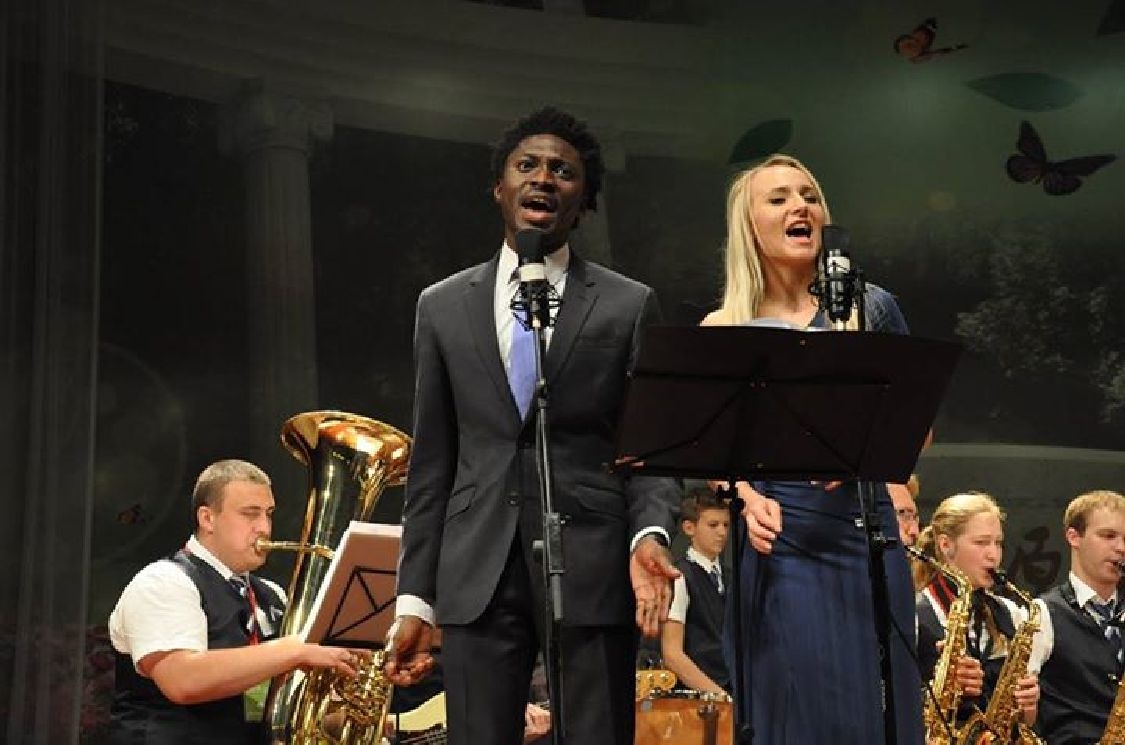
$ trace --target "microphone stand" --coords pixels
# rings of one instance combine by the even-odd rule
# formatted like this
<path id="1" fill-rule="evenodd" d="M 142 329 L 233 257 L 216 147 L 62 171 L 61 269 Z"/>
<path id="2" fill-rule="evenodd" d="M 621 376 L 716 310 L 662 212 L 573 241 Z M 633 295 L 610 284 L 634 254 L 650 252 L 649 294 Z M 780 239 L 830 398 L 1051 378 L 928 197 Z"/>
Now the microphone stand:
<path id="1" fill-rule="evenodd" d="M 745 674 L 746 663 L 744 645 L 744 625 L 742 609 L 742 564 L 744 553 L 744 542 L 749 543 L 749 533 L 742 515 L 746 503 L 737 493 L 738 477 L 733 476 L 728 479 L 726 487 L 720 490 L 728 501 L 728 507 L 731 523 L 735 528 L 731 546 L 732 554 L 732 566 L 729 601 L 733 608 L 733 612 L 726 612 L 725 621 L 731 623 L 731 638 L 734 651 L 734 668 L 731 672 L 732 689 L 738 694 L 732 705 L 736 708 L 733 720 L 733 745 L 751 745 L 754 736 L 751 693 L 746 683 Z"/>
<path id="2" fill-rule="evenodd" d="M 859 505 L 868 546 L 868 559 L 877 646 L 882 687 L 885 739 L 886 745 L 896 745 L 898 733 L 894 689 L 894 680 L 890 641 L 890 629 L 892 621 L 888 581 L 886 573 L 885 552 L 896 545 L 897 539 L 885 533 L 877 503 L 875 484 L 869 481 L 861 481 L 856 483 Z M 851 290 L 860 333 L 867 330 L 865 305 L 866 287 L 862 271 L 855 267 L 852 271 Z"/>
<path id="3" fill-rule="evenodd" d="M 562 543 L 563 516 L 554 509 L 553 482 L 553 467 L 550 448 L 549 397 L 544 371 L 544 361 L 546 353 L 546 330 L 551 324 L 551 285 L 545 281 L 522 284 L 521 291 L 525 292 L 526 320 L 534 335 L 536 383 L 532 399 L 533 416 L 535 420 L 535 447 L 542 519 L 542 538 L 533 542 L 533 551 L 539 558 L 543 577 L 545 612 L 543 657 L 551 701 L 551 743 L 561 745 L 565 742 L 564 723 L 564 706 L 562 680 L 561 630 L 563 618 L 562 577 L 565 572 Z"/>
<path id="4" fill-rule="evenodd" d="M 896 540 L 885 533 L 877 505 L 875 483 L 857 480 L 857 492 L 860 517 L 867 541 L 869 578 L 872 595 L 874 628 L 880 669 L 881 701 L 886 745 L 897 745 L 897 724 L 890 642 L 890 629 L 892 617 L 885 565 L 885 552 L 896 544 Z M 821 275 L 815 283 L 813 292 L 827 316 L 832 330 L 844 330 L 852 314 L 856 314 L 858 331 L 866 331 L 865 284 L 862 271 L 852 265 L 844 249 L 848 240 L 848 232 L 840 226 L 829 225 L 823 228 L 822 252 L 828 253 L 827 244 L 837 249 L 832 259 L 822 255 Z M 841 289 L 843 297 L 834 297 Z"/>

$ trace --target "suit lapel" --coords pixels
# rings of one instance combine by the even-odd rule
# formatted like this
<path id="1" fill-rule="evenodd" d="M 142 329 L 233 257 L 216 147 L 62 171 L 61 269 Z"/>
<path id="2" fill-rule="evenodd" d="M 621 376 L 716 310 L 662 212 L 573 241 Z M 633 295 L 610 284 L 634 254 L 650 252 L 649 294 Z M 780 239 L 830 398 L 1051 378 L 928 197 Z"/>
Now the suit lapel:
<path id="1" fill-rule="evenodd" d="M 475 346 L 483 366 L 487 372 L 500 398 L 506 401 L 513 417 L 518 419 L 518 410 L 512 396 L 500 353 L 495 320 L 494 296 L 498 258 L 498 254 L 491 261 L 481 265 L 471 277 L 464 293 L 464 305 L 472 332 Z"/>
<path id="2" fill-rule="evenodd" d="M 586 263 L 576 254 L 572 253 L 569 264 L 566 285 L 545 362 L 547 384 L 552 383 L 564 365 L 578 336 L 598 298 L 596 283 L 588 277 Z"/>

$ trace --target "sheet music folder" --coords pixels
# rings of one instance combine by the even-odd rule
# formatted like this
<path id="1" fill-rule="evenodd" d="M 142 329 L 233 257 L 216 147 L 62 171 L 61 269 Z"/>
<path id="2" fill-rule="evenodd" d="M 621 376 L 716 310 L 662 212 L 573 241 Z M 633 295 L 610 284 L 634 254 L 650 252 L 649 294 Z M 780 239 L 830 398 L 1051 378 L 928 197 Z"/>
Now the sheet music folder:
<path id="1" fill-rule="evenodd" d="M 962 350 L 958 344 L 896 334 L 809 331 L 743 326 L 682 327 L 654 326 L 646 330 L 630 380 L 618 431 L 617 458 L 644 462 L 633 469 L 651 474 L 688 477 L 799 480 L 859 479 L 903 483 L 909 478 Z"/>
<path id="2" fill-rule="evenodd" d="M 374 649 L 383 647 L 388 628 L 394 620 L 396 595 L 397 561 L 402 526 L 352 521 L 343 536 L 321 585 L 302 636 L 305 641 L 334 646 Z"/>

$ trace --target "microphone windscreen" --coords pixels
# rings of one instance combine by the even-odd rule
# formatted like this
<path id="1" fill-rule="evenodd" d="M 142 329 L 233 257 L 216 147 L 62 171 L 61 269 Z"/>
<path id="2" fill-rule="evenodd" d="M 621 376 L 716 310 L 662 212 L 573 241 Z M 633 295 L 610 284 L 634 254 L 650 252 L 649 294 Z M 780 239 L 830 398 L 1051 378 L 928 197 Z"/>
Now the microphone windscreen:
<path id="1" fill-rule="evenodd" d="M 821 249 L 825 254 L 832 255 L 832 254 L 839 255 L 847 252 L 848 245 L 850 238 L 849 232 L 846 228 L 836 225 L 829 224 L 822 227 L 822 236 Z"/>
<path id="2" fill-rule="evenodd" d="M 543 245 L 544 234 L 542 230 L 531 228 L 526 228 L 517 232 L 515 249 L 522 263 L 543 263 L 545 255 Z"/>

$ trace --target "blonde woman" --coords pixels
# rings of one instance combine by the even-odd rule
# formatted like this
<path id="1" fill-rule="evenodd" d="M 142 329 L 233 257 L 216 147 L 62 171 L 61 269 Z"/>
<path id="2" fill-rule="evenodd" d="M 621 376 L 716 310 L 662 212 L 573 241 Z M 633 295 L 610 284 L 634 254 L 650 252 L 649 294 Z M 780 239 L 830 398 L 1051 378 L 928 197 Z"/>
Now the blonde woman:
<path id="1" fill-rule="evenodd" d="M 737 485 L 745 502 L 746 535 L 753 549 L 744 553 L 742 605 L 733 616 L 742 623 L 744 678 L 734 682 L 741 715 L 753 725 L 755 745 L 781 745 L 791 743 L 871 743 L 884 741 L 882 701 L 865 533 L 856 528 L 858 508 L 855 486 L 762 481 Z M 831 218 L 820 186 L 809 170 L 792 156 L 776 155 L 737 176 L 727 200 L 726 284 L 721 307 L 704 319 L 704 325 L 779 324 L 802 329 L 828 326 L 808 288 L 815 277 L 822 228 Z M 886 571 L 896 631 L 890 634 L 898 744 L 922 743 L 920 681 L 911 658 L 914 642 L 913 592 L 904 551 L 896 545 L 886 553 Z M 864 299 L 869 329 L 906 334 L 906 324 L 891 294 L 870 284 Z M 889 496 L 880 484 L 878 505 L 885 530 L 893 536 L 897 519 Z"/>
<path id="2" fill-rule="evenodd" d="M 966 698 L 961 716 L 968 716 L 974 705 L 983 710 L 994 689 L 1007 654 L 1008 641 L 1027 618 L 1027 612 L 1008 599 L 992 593 L 994 581 L 992 572 L 1001 568 L 1004 514 L 991 496 L 977 491 L 949 496 L 937 507 L 930 525 L 922 531 L 917 546 L 922 551 L 962 571 L 975 589 L 967 643 L 968 652 L 983 667 L 983 690 L 979 699 Z M 955 595 L 954 589 L 945 577 L 926 565 L 918 565 L 920 587 L 917 603 L 919 632 L 918 653 L 922 674 L 927 681 L 931 678 L 940 652 L 939 642 L 944 641 L 946 613 Z M 1039 696 L 1038 677 L 1033 673 L 1020 678 L 1016 688 L 1015 698 L 1026 724 L 1031 725 L 1035 721 Z"/>

